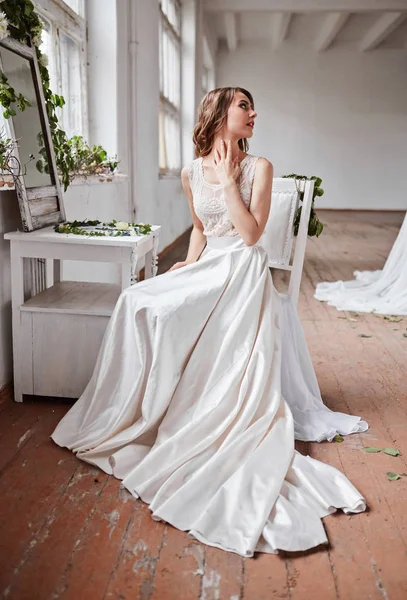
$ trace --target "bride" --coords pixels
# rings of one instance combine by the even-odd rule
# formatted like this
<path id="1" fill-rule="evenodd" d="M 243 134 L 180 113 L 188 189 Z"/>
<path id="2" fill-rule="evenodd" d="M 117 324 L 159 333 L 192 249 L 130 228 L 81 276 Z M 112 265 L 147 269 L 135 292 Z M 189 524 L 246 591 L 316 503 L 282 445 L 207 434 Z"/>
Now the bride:
<path id="1" fill-rule="evenodd" d="M 117 477 L 134 496 L 149 504 L 153 519 L 165 521 L 206 544 L 249 557 L 256 551 L 268 552 L 305 550 L 328 541 L 321 519 L 339 508 L 348 513 L 365 511 L 365 500 L 341 472 L 294 450 L 294 418 L 281 392 L 282 354 L 282 310 L 280 297 L 273 286 L 266 253 L 259 243 L 270 211 L 273 166 L 265 159 L 247 154 L 247 139 L 252 136 L 256 115 L 251 94 L 242 88 L 220 88 L 208 93 L 201 102 L 194 138 L 198 158 L 182 171 L 182 182 L 189 203 L 194 225 L 186 260 L 175 264 L 166 274 L 133 285 L 121 294 L 109 323 L 91 380 L 81 397 L 60 422 L 51 437 L 58 445 L 70 448 L 81 459 Z"/>

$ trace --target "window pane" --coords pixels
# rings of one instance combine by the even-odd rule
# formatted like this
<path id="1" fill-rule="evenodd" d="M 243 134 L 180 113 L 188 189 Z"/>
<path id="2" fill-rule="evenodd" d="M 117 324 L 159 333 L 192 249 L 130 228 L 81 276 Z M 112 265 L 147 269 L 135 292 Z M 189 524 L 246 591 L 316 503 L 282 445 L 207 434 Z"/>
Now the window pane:
<path id="1" fill-rule="evenodd" d="M 79 135 L 83 134 L 82 109 L 82 97 L 81 90 L 82 86 L 81 75 L 81 47 L 60 29 L 60 50 L 61 72 L 61 81 L 62 95 L 64 96 L 66 103 L 62 111 L 62 118 L 63 126 L 68 136 Z"/>
<path id="2" fill-rule="evenodd" d="M 43 24 L 42 41 L 40 48 L 40 51 L 47 56 L 48 60 L 48 70 L 50 77 L 50 85 L 51 89 L 54 93 L 58 93 L 57 73 L 56 62 L 57 54 L 55 46 L 53 45 L 52 32 L 52 26 L 50 22 L 45 19 L 41 17 L 42 22 Z"/>
<path id="3" fill-rule="evenodd" d="M 83 11 L 83 0 L 63 0 L 71 9 L 79 15 L 83 17 L 84 16 Z"/>
<path id="4" fill-rule="evenodd" d="M 160 170 L 165 170 L 168 168 L 166 156 L 165 136 L 164 125 L 164 112 L 161 106 L 159 116 L 159 166 Z"/>
<path id="5" fill-rule="evenodd" d="M 160 88 L 160 92 L 164 94 L 164 78 L 163 57 L 163 26 L 161 21 L 160 20 L 159 31 L 159 70 Z"/>
<path id="6" fill-rule="evenodd" d="M 163 55 L 162 59 L 163 81 L 162 93 L 172 104 L 178 108 L 180 105 L 180 46 L 178 41 L 164 27 L 162 37 Z"/>
<path id="7" fill-rule="evenodd" d="M 177 170 L 181 167 L 180 154 L 180 127 L 178 118 L 168 113 L 164 113 L 164 127 L 165 147 L 166 167 L 170 170 Z"/>
<path id="8" fill-rule="evenodd" d="M 181 14 L 181 8 L 179 0 L 161 0 L 161 9 L 176 32 L 180 36 Z"/>
<path id="9" fill-rule="evenodd" d="M 180 74 L 181 70 L 181 53 L 180 40 L 174 29 L 179 28 L 177 24 L 179 4 L 177 0 L 161 0 L 161 9 L 167 18 L 162 17 L 160 21 L 160 90 L 162 99 L 159 118 L 159 155 L 160 169 L 166 171 L 178 171 L 181 166 L 181 130 L 180 126 L 181 88 Z M 172 26 L 168 25 L 168 20 Z"/>

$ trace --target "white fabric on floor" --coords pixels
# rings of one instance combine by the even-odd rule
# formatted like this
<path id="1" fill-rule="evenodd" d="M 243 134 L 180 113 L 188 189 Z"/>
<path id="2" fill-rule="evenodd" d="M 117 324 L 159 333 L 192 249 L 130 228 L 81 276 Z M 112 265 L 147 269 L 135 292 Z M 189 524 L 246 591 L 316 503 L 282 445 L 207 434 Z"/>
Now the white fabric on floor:
<path id="1" fill-rule="evenodd" d="M 296 309 L 287 296 L 281 296 L 282 302 L 281 322 L 282 326 L 282 360 L 281 364 L 282 374 L 282 395 L 288 404 L 293 415 L 295 435 L 296 440 L 320 442 L 326 440 L 332 441 L 337 434 L 345 435 L 368 430 L 368 424 L 358 417 L 339 412 L 334 412 L 324 405 L 300 320 Z"/>
<path id="2" fill-rule="evenodd" d="M 385 264 L 383 270 L 371 271 L 354 271 L 356 280 L 319 283 L 316 288 L 315 297 L 321 301 L 327 301 L 330 306 L 334 306 L 339 310 L 350 310 L 360 312 L 372 312 L 385 315 L 407 315 L 407 215 L 406 213 L 401 229 Z"/>

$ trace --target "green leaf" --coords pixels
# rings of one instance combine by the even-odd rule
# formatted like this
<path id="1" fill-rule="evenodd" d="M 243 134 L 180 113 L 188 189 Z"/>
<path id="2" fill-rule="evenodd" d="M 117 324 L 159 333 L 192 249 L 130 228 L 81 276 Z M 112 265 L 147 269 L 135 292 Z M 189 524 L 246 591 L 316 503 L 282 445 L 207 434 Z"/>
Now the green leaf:
<path id="1" fill-rule="evenodd" d="M 321 233 L 322 233 L 324 225 L 320 222 L 318 222 L 317 226 L 316 237 L 318 238 Z"/>
<path id="2" fill-rule="evenodd" d="M 365 452 L 370 453 L 376 453 L 381 452 L 381 450 L 380 448 L 371 446 L 372 447 L 364 447 L 362 448 Z"/>
<path id="3" fill-rule="evenodd" d="M 386 474 L 388 478 L 390 481 L 394 481 L 400 479 L 401 477 L 401 475 L 391 472 L 387 472 Z"/>
<path id="4" fill-rule="evenodd" d="M 404 320 L 402 319 L 404 318 L 400 318 L 392 316 L 384 316 L 384 320 L 386 320 L 393 323 L 398 323 Z"/>
<path id="5" fill-rule="evenodd" d="M 381 451 L 386 454 L 394 457 L 400 455 L 400 451 L 398 449 L 390 448 L 383 448 Z"/>
<path id="6" fill-rule="evenodd" d="M 340 434 L 337 434 L 333 439 L 333 441 L 340 443 L 344 441 L 343 435 L 342 437 Z"/>
<path id="7" fill-rule="evenodd" d="M 407 338 L 407 333 L 403 333 L 403 337 Z"/>
<path id="8" fill-rule="evenodd" d="M 367 335 L 362 333 L 357 335 L 359 336 L 357 337 L 366 338 L 370 338 L 374 337 L 371 335 Z"/>

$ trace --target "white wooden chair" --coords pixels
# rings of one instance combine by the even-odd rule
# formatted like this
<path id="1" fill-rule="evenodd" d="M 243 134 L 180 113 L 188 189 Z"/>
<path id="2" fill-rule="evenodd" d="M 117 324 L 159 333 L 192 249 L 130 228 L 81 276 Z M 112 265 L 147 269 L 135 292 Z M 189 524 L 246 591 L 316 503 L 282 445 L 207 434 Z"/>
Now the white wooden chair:
<path id="1" fill-rule="evenodd" d="M 269 267 L 290 271 L 288 294 L 293 305 L 297 306 L 307 241 L 308 225 L 311 208 L 314 185 L 313 181 L 297 182 L 293 179 L 283 178 L 274 178 L 273 183 L 272 201 L 269 218 L 264 232 L 260 242 L 268 254 L 269 258 Z M 299 230 L 294 245 L 294 220 L 299 204 L 299 190 L 304 192 Z"/>

